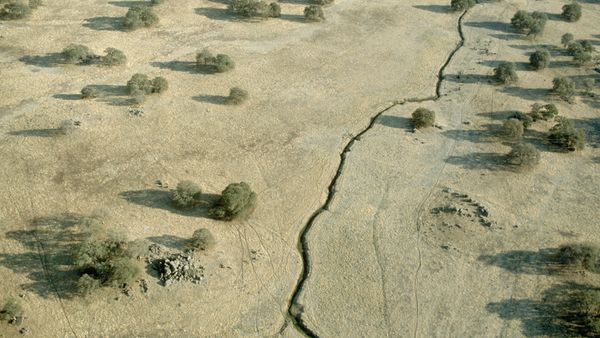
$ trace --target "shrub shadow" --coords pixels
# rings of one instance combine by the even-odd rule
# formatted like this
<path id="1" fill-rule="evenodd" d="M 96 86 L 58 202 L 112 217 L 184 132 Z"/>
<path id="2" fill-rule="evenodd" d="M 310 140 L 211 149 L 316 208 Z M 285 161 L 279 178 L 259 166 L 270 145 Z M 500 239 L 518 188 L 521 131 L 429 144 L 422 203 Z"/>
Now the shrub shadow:
<path id="1" fill-rule="evenodd" d="M 468 141 L 474 143 L 492 143 L 498 140 L 501 124 L 487 124 L 483 126 L 486 129 L 479 129 L 475 130 L 471 129 L 467 129 L 447 130 L 442 132 L 443 135 L 454 140 L 463 141 Z"/>
<path id="2" fill-rule="evenodd" d="M 305 17 L 304 15 L 296 14 L 280 14 L 282 15 L 278 18 L 284 20 L 286 20 L 292 22 L 305 23 L 309 23 Z"/>
<path id="3" fill-rule="evenodd" d="M 151 6 L 151 2 L 149 1 L 109 1 L 108 4 L 113 5 L 119 7 L 126 7 L 126 8 L 138 6 Z"/>
<path id="4" fill-rule="evenodd" d="M 451 156 L 444 160 L 446 163 L 463 167 L 463 168 L 473 170 L 481 170 L 483 169 L 491 171 L 514 171 L 513 167 L 506 165 L 506 156 L 503 154 L 478 152 L 460 156 Z"/>
<path id="5" fill-rule="evenodd" d="M 86 19 L 83 25 L 85 27 L 95 30 L 119 31 L 123 29 L 124 17 L 114 17 L 100 16 L 102 17 L 97 17 Z"/>
<path id="6" fill-rule="evenodd" d="M 41 55 L 23 56 L 18 60 L 26 64 L 41 67 L 45 67 L 49 68 L 54 67 L 65 64 L 63 57 L 61 53 L 47 53 L 49 54 Z"/>
<path id="7" fill-rule="evenodd" d="M 165 247 L 173 249 L 181 250 L 185 249 L 186 243 L 187 243 L 187 239 L 172 235 L 166 234 L 159 236 L 154 236 L 146 238 L 148 240 L 153 243 L 158 244 Z"/>
<path id="8" fill-rule="evenodd" d="M 424 10 L 435 13 L 449 13 L 453 12 L 450 6 L 446 5 L 415 5 L 412 7 L 419 9 Z"/>
<path id="9" fill-rule="evenodd" d="M 496 82 L 493 77 L 488 75 L 474 74 L 448 74 L 444 76 L 444 80 L 451 82 L 459 83 L 474 84 L 486 82 L 492 84 Z"/>
<path id="10" fill-rule="evenodd" d="M 88 85 L 87 87 L 94 89 L 98 92 L 98 96 L 95 100 L 115 106 L 122 106 L 133 105 L 135 104 L 135 100 L 129 96 L 127 86 L 119 85 Z"/>
<path id="11" fill-rule="evenodd" d="M 214 194 L 202 194 L 201 198 L 196 208 L 189 210 L 181 210 L 173 207 L 170 197 L 170 192 L 166 190 L 150 189 L 141 190 L 127 191 L 119 194 L 120 197 L 131 203 L 147 207 L 166 210 L 170 212 L 185 216 L 196 217 L 211 218 L 209 215 L 208 210 L 220 197 L 220 195 Z"/>
<path id="12" fill-rule="evenodd" d="M 81 94 L 55 94 L 51 96 L 54 98 L 64 100 L 78 100 L 82 99 Z"/>
<path id="13" fill-rule="evenodd" d="M 217 73 L 215 66 L 209 65 L 197 65 L 196 62 L 188 61 L 170 61 L 166 62 L 152 62 L 151 65 L 158 68 L 163 69 L 167 69 L 175 71 L 186 72 L 194 74 L 213 74 Z"/>
<path id="14" fill-rule="evenodd" d="M 494 33 L 496 34 L 490 34 L 488 35 L 496 39 L 508 41 L 513 40 L 522 40 L 526 38 L 526 36 L 525 35 L 513 33 L 514 34 L 500 34 Z"/>
<path id="15" fill-rule="evenodd" d="M 378 118 L 377 123 L 388 127 L 395 128 L 403 129 L 407 131 L 411 131 L 415 128 L 410 118 L 403 117 L 397 116 L 383 115 Z"/>
<path id="16" fill-rule="evenodd" d="M 514 31 L 513 27 L 508 23 L 496 21 L 485 21 L 483 22 L 465 22 L 464 25 L 466 26 L 491 30 L 507 33 L 513 33 Z"/>
<path id="17" fill-rule="evenodd" d="M 517 250 L 499 253 L 494 255 L 483 255 L 478 257 L 478 261 L 486 263 L 488 265 L 493 265 L 514 273 L 534 275 L 550 275 L 555 274 L 566 267 L 557 260 L 558 248 L 548 248 L 535 251 L 531 251 Z"/>
<path id="18" fill-rule="evenodd" d="M 550 54 L 552 56 L 557 56 L 566 55 L 566 53 L 565 49 L 562 49 L 554 45 L 546 44 L 536 44 L 534 45 L 510 45 L 508 46 L 512 48 L 526 51 L 526 54 L 531 54 L 531 52 L 539 49 L 543 49 L 547 50 Z"/>
<path id="19" fill-rule="evenodd" d="M 479 62 L 479 64 L 494 68 L 506 61 L 494 60 L 484 60 Z M 522 71 L 530 70 L 534 70 L 528 62 L 511 62 L 515 64 L 517 70 Z"/>
<path id="20" fill-rule="evenodd" d="M 227 9 L 221 8 L 207 7 L 202 8 L 194 8 L 194 12 L 199 15 L 204 16 L 208 18 L 213 20 L 230 21 L 238 21 L 239 19 L 232 13 Z"/>
<path id="21" fill-rule="evenodd" d="M 500 90 L 504 93 L 513 96 L 519 97 L 523 99 L 537 101 L 542 100 L 550 94 L 550 90 L 546 88 L 525 88 L 513 86 L 511 87 L 504 87 Z"/>
<path id="22" fill-rule="evenodd" d="M 212 95 L 200 95 L 192 97 L 193 100 L 200 102 L 210 103 L 215 104 L 222 105 L 226 105 L 228 100 L 228 96 Z"/>
<path id="23" fill-rule="evenodd" d="M 37 137 L 48 138 L 57 137 L 66 135 L 65 131 L 60 128 L 47 128 L 43 129 L 30 129 L 10 132 L 7 134 L 15 136 L 33 137 Z"/>

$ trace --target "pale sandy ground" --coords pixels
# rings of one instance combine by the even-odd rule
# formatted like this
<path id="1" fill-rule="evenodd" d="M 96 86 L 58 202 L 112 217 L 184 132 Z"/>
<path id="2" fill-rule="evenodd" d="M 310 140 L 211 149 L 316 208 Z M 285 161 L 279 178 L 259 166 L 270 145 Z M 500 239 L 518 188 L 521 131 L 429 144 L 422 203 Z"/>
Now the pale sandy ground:
<path id="1" fill-rule="evenodd" d="M 332 208 L 318 218 L 308 235 L 312 272 L 300 299 L 305 311 L 303 318 L 309 328 L 322 337 L 502 337 L 547 336 L 543 326 L 553 319 L 539 310 L 542 291 L 565 280 L 599 285 L 598 275 L 551 275 L 544 266 L 547 257 L 539 251 L 572 242 L 599 242 L 598 219 L 600 170 L 598 134 L 600 128 L 599 99 L 577 99 L 575 104 L 567 104 L 545 95 L 555 75 L 599 77 L 590 69 L 579 69 L 568 66 L 552 67 L 540 72 L 519 70 L 520 82 L 512 89 L 489 84 L 484 76 L 492 75 L 492 62 L 509 60 L 524 64 L 535 44 L 548 44 L 558 47 L 562 33 L 571 32 L 577 37 L 598 41 L 599 6 L 584 3 L 584 18 L 575 24 L 550 19 L 543 37 L 532 42 L 514 34 L 507 23 L 517 9 L 538 10 L 559 14 L 563 1 L 510 1 L 476 6 L 466 15 L 464 29 L 466 42 L 446 71 L 447 79 L 442 89 L 446 95 L 440 101 L 396 106 L 380 118 L 379 123 L 356 143 L 349 155 Z M 510 150 L 490 133 L 490 125 L 498 126 L 511 110 L 527 111 L 534 102 L 556 103 L 562 115 L 574 119 L 586 130 L 587 148 L 577 153 L 554 153 L 542 140 L 534 141 L 543 151 L 540 165 L 528 174 L 507 171 L 492 163 Z M 486 207 L 497 224 L 490 229 L 464 219 L 461 227 L 440 232 L 440 221 L 429 212 L 434 208 L 458 202 L 445 200 L 445 187 L 466 194 Z M 413 133 L 408 117 L 419 106 L 435 110 L 443 130 L 434 129 Z M 441 13 L 429 13 L 432 21 L 449 15 Z M 551 124 L 535 126 L 535 131 L 546 131 Z M 556 56 L 556 61 L 569 61 L 570 57 Z M 462 83 L 456 81 L 456 74 L 462 74 Z"/>
<path id="2" fill-rule="evenodd" d="M 301 261 L 296 248 L 298 234 L 309 216 L 324 201 L 326 188 L 337 167 L 341 150 L 351 136 L 368 124 L 369 118 L 398 98 L 433 95 L 437 71 L 459 39 L 455 30 L 457 15 L 434 13 L 414 6 L 439 6 L 446 1 L 376 1 L 340 0 L 326 10 L 327 22 L 309 25 L 299 20 L 304 4 L 293 2 L 281 4 L 285 17 L 256 23 L 235 21 L 223 12 L 225 5 L 217 1 L 169 1 L 155 9 L 161 19 L 159 27 L 124 33 L 112 27 L 127 10 L 120 1 L 49 1 L 27 20 L 0 23 L 0 96 L 0 229 L 6 236 L 0 237 L 0 296 L 22 294 L 27 326 L 34 337 L 99 336 L 275 336 L 285 321 L 288 301 L 300 273 Z M 116 291 L 107 290 L 83 301 L 56 294 L 51 286 L 67 266 L 53 265 L 51 238 L 39 238 L 44 247 L 27 247 L 25 241 L 36 243 L 30 235 L 15 236 L 13 231 L 32 230 L 31 219 L 71 212 L 89 215 L 99 208 L 110 211 L 105 223 L 109 229 L 121 231 L 131 239 L 174 240 L 176 247 L 198 227 L 208 227 L 219 241 L 215 250 L 202 259 L 208 276 L 201 285 L 179 285 L 164 289 L 151 277 L 150 293 L 114 301 Z M 174 185 L 183 178 L 197 181 L 207 193 L 219 193 L 229 182 L 248 181 L 259 195 L 259 206 L 249 221 L 224 224 L 190 213 L 175 213 L 164 199 L 168 191 L 155 187 L 156 179 Z M 128 65 L 116 68 L 52 65 L 53 55 L 70 43 L 83 43 L 99 54 L 107 47 L 119 48 L 128 55 Z M 137 71 L 168 78 L 170 90 L 159 97 L 148 97 L 142 118 L 128 114 L 122 85 Z M 189 63 L 203 46 L 233 56 L 238 67 L 226 74 L 208 75 L 194 73 Z M 215 96 L 224 96 L 233 85 L 248 89 L 252 98 L 242 108 L 214 104 Z M 106 85 L 117 94 L 112 97 L 87 101 L 76 99 L 81 88 L 87 85 Z M 64 119 L 80 120 L 83 125 L 70 136 L 45 138 L 43 129 L 54 128 Z M 8 337 L 16 334 L 14 327 L 1 330 Z M 52 272 L 45 276 L 42 263 Z M 125 192 L 133 202 L 122 197 Z"/>

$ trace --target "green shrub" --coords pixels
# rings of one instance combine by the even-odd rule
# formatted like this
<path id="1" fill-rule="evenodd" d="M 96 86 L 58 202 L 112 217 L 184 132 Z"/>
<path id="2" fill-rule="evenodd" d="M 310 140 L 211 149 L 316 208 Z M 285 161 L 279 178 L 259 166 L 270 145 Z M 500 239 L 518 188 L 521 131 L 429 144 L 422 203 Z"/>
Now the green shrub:
<path id="1" fill-rule="evenodd" d="M 560 263 L 572 266 L 578 269 L 590 271 L 591 272 L 600 273 L 600 247 L 586 244 L 570 244 L 559 247 L 557 257 Z"/>
<path id="2" fill-rule="evenodd" d="M 253 209 L 256 202 L 256 194 L 253 192 L 248 184 L 244 182 L 234 183 L 227 186 L 223 191 L 221 197 L 209 211 L 210 215 L 216 219 L 227 220 L 231 220 L 238 217 L 242 217 L 248 215 Z"/>
<path id="3" fill-rule="evenodd" d="M 86 64 L 91 62 L 95 55 L 87 46 L 81 45 L 71 44 L 64 48 L 61 54 L 64 59 L 64 63 L 77 64 Z"/>
<path id="4" fill-rule="evenodd" d="M 565 47 L 567 47 L 574 39 L 574 38 L 573 34 L 569 33 L 566 33 L 562 35 L 561 40 L 561 44 Z"/>
<path id="5" fill-rule="evenodd" d="M 540 152 L 531 144 L 520 143 L 515 145 L 514 145 L 512 149 L 507 155 L 506 163 L 509 165 L 516 166 L 523 168 L 533 167 L 539 163 L 540 157 Z"/>
<path id="6" fill-rule="evenodd" d="M 305 7 L 304 12 L 305 19 L 308 21 L 321 21 L 325 20 L 324 13 L 321 6 L 319 5 L 310 5 L 307 7 Z"/>
<path id="7" fill-rule="evenodd" d="M 581 292 L 576 299 L 574 303 L 579 305 L 579 312 L 577 316 L 582 319 L 583 326 L 581 329 L 582 334 L 588 337 L 600 337 L 600 290 L 596 289 L 589 289 Z"/>
<path id="8" fill-rule="evenodd" d="M 91 86 L 85 86 L 81 91 L 81 98 L 84 99 L 90 99 L 98 97 L 99 93 L 97 89 L 95 87 Z"/>
<path id="9" fill-rule="evenodd" d="M 234 0 L 229 6 L 229 8 L 234 14 L 245 17 L 255 17 L 262 18 L 275 17 L 279 17 L 281 12 L 280 7 L 278 3 L 274 2 L 269 5 L 265 1 L 261 0 Z"/>
<path id="10" fill-rule="evenodd" d="M 555 118 L 559 114 L 558 109 L 554 104 L 549 104 L 543 105 L 536 103 L 532 107 L 530 115 L 534 121 L 543 120 L 547 121 Z"/>
<path id="11" fill-rule="evenodd" d="M 494 70 L 494 78 L 499 82 L 503 84 L 510 84 L 518 81 L 518 77 L 516 71 L 516 67 L 514 63 L 510 62 L 501 62 Z"/>
<path id="12" fill-rule="evenodd" d="M 523 10 L 518 10 L 515 14 L 511 20 L 511 25 L 520 32 L 531 36 L 535 36 L 540 35 L 543 31 L 548 18 L 546 14 L 538 12 L 529 13 Z"/>
<path id="13" fill-rule="evenodd" d="M 577 40 L 579 41 L 574 41 L 569 43 L 567 47 L 567 53 L 572 56 L 574 56 L 579 53 L 583 52 L 587 52 L 590 53 L 594 52 L 594 47 L 592 43 L 590 41 L 586 40 Z"/>
<path id="14" fill-rule="evenodd" d="M 577 3 L 575 2 L 573 3 L 564 5 L 562 8 L 563 11 L 561 15 L 564 19 L 570 22 L 575 22 L 579 20 L 581 18 L 582 12 L 581 6 Z"/>
<path id="15" fill-rule="evenodd" d="M 177 188 L 171 191 L 171 199 L 172 203 L 176 208 L 183 209 L 190 209 L 194 207 L 197 203 L 202 193 L 200 188 L 194 183 L 190 181 L 182 181 L 177 184 Z"/>
<path id="16" fill-rule="evenodd" d="M 101 287 L 101 281 L 87 274 L 84 274 L 76 281 L 75 286 L 76 290 L 79 294 L 84 296 L 92 293 L 96 290 Z"/>
<path id="17" fill-rule="evenodd" d="M 100 273 L 104 285 L 115 287 L 120 287 L 125 284 L 130 284 L 140 275 L 141 269 L 131 257 L 118 257 L 101 265 Z"/>
<path id="18" fill-rule="evenodd" d="M 163 77 L 156 77 L 151 81 L 152 87 L 152 93 L 161 93 L 167 90 L 168 88 L 168 81 Z"/>
<path id="19" fill-rule="evenodd" d="M 573 60 L 577 65 L 582 66 L 591 62 L 593 58 L 592 53 L 583 51 L 579 51 L 581 52 L 576 52 L 573 56 Z"/>
<path id="20" fill-rule="evenodd" d="M 560 98 L 566 101 L 571 102 L 573 97 L 575 93 L 575 85 L 574 81 L 568 78 L 557 77 L 553 79 L 553 84 L 552 93 L 559 95 Z"/>
<path id="21" fill-rule="evenodd" d="M 230 104 L 236 105 L 241 104 L 248 99 L 248 92 L 245 90 L 241 88 L 237 87 L 232 87 L 230 91 L 229 95 L 227 99 L 227 103 Z"/>
<path id="22" fill-rule="evenodd" d="M 208 250 L 212 248 L 215 244 L 215 240 L 213 236 L 209 230 L 204 228 L 202 228 L 195 231 L 194 232 L 191 239 L 189 240 L 188 244 L 192 249 L 203 250 Z"/>
<path id="23" fill-rule="evenodd" d="M 9 321 L 16 317 L 21 316 L 23 311 L 21 306 L 16 300 L 12 298 L 8 298 L 0 311 L 0 320 L 3 321 Z"/>
<path id="24" fill-rule="evenodd" d="M 132 30 L 142 27 L 148 27 L 156 25 L 159 21 L 157 15 L 153 12 L 151 8 L 147 6 L 136 6 L 130 8 L 126 14 L 125 18 L 124 25 L 127 29 Z"/>
<path id="25" fill-rule="evenodd" d="M 533 53 L 530 56 L 529 61 L 532 68 L 536 70 L 540 70 L 545 68 L 549 65 L 550 61 L 550 53 L 546 50 L 540 49 L 542 50 L 537 50 Z"/>
<path id="26" fill-rule="evenodd" d="M 125 64 L 127 59 L 126 58 L 125 54 L 121 51 L 117 49 L 113 48 L 107 48 L 105 51 L 106 55 L 102 56 L 101 58 L 101 62 L 103 65 L 110 66 L 121 65 Z"/>
<path id="27" fill-rule="evenodd" d="M 235 64 L 233 60 L 227 55 L 223 54 L 217 54 L 215 61 L 215 65 L 217 72 L 221 73 L 226 72 L 235 68 Z"/>
<path id="28" fill-rule="evenodd" d="M 530 127 L 534 121 L 530 114 L 526 114 L 522 112 L 515 112 L 510 118 L 518 119 L 518 120 L 522 122 L 524 128 L 526 129 Z"/>
<path id="29" fill-rule="evenodd" d="M 72 133 L 76 128 L 75 122 L 72 120 L 65 120 L 61 121 L 57 129 L 58 134 L 63 135 L 68 135 Z"/>
<path id="30" fill-rule="evenodd" d="M 585 136 L 583 130 L 579 128 L 575 127 L 571 121 L 563 118 L 560 118 L 558 123 L 553 127 L 552 127 L 548 133 L 548 139 L 550 143 L 560 147 L 565 150 L 570 151 L 580 150 L 584 148 Z"/>
<path id="31" fill-rule="evenodd" d="M 196 60 L 197 66 L 214 65 L 216 61 L 215 57 L 213 55 L 209 50 L 205 48 L 201 52 L 197 53 L 196 58 Z"/>
<path id="32" fill-rule="evenodd" d="M 0 10 L 0 19 L 5 20 L 13 20 L 25 18 L 31 14 L 31 9 L 28 5 L 18 2 L 8 3 L 3 6 Z"/>
<path id="33" fill-rule="evenodd" d="M 412 121 L 414 126 L 419 129 L 421 128 L 430 127 L 434 126 L 435 122 L 435 112 L 424 108 L 417 108 L 412 114 Z"/>
<path id="34" fill-rule="evenodd" d="M 127 87 L 129 94 L 134 94 L 132 93 L 138 90 L 148 94 L 152 93 L 153 87 L 152 82 L 147 75 L 139 73 L 135 73 L 132 77 L 127 83 Z"/>
<path id="35" fill-rule="evenodd" d="M 455 11 L 463 11 L 468 9 L 474 6 L 476 2 L 474 1 L 476 0 L 451 0 L 451 9 Z"/>
<path id="36" fill-rule="evenodd" d="M 514 118 L 510 118 L 504 122 L 501 131 L 501 135 L 506 138 L 514 140 L 517 140 L 522 138 L 524 132 L 524 128 L 523 123 L 519 120 Z"/>
<path id="37" fill-rule="evenodd" d="M 35 9 L 43 4 L 42 0 L 29 0 L 28 5 L 31 9 Z"/>

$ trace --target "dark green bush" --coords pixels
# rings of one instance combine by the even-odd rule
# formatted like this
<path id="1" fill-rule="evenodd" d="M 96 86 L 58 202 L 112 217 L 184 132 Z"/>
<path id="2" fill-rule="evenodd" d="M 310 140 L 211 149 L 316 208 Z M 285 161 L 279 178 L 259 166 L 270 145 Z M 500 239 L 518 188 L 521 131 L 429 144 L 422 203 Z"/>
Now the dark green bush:
<path id="1" fill-rule="evenodd" d="M 157 5 L 164 3 L 164 0 L 151 0 L 150 3 L 152 6 Z"/>
<path id="2" fill-rule="evenodd" d="M 529 13 L 523 10 L 518 10 L 511 20 L 511 25 L 520 32 L 531 36 L 535 36 L 540 35 L 543 31 L 548 18 L 546 14 L 538 12 Z"/>
<path id="3" fill-rule="evenodd" d="M 95 56 L 93 52 L 86 46 L 82 45 L 71 44 L 64 48 L 61 54 L 62 54 L 65 63 L 76 64 L 87 64 L 91 62 Z"/>
<path id="4" fill-rule="evenodd" d="M 125 64 L 127 59 L 126 58 L 125 54 L 121 51 L 117 49 L 113 48 L 107 48 L 105 51 L 106 55 L 102 56 L 101 58 L 101 62 L 103 65 L 110 66 L 121 65 Z"/>
<path id="5" fill-rule="evenodd" d="M 236 105 L 241 104 L 248 99 L 248 92 L 245 90 L 241 88 L 237 87 L 232 87 L 230 91 L 229 95 L 227 99 L 227 103 L 230 104 Z"/>
<path id="6" fill-rule="evenodd" d="M 412 121 L 414 126 L 419 129 L 421 128 L 430 127 L 434 126 L 435 122 L 435 112 L 432 111 L 425 108 L 417 108 L 412 114 Z"/>
<path id="7" fill-rule="evenodd" d="M 559 247 L 557 257 L 560 263 L 572 266 L 578 269 L 590 271 L 591 272 L 600 273 L 600 247 L 587 244 L 570 244 Z"/>
<path id="8" fill-rule="evenodd" d="M 517 166 L 523 168 L 532 167 L 538 164 L 540 159 L 540 152 L 531 144 L 520 143 L 513 146 L 512 150 L 508 153 L 506 161 L 508 165 Z"/>
<path id="9" fill-rule="evenodd" d="M 223 54 L 217 54 L 215 61 L 215 65 L 217 72 L 221 73 L 226 72 L 235 68 L 235 64 L 233 60 L 227 55 Z"/>
<path id="10" fill-rule="evenodd" d="M 534 121 L 543 120 L 547 121 L 555 118 L 559 114 L 558 109 L 554 104 L 549 104 L 543 105 L 536 103 L 532 107 L 530 115 Z"/>
<path id="11" fill-rule="evenodd" d="M 228 55 L 224 54 L 219 54 L 215 57 L 208 49 L 205 49 L 196 55 L 196 63 L 198 67 L 202 67 L 207 66 L 213 67 L 215 72 L 226 72 L 230 70 L 235 68 L 235 63 Z"/>
<path id="12" fill-rule="evenodd" d="M 312 4 L 319 5 L 323 6 L 331 4 L 335 1 L 333 0 L 310 0 L 309 3 Z"/>
<path id="13" fill-rule="evenodd" d="M 146 94 L 152 93 L 153 86 L 151 81 L 146 74 L 137 73 L 132 76 L 132 78 L 127 82 L 127 86 L 129 94 L 133 94 L 137 90 L 144 92 Z"/>
<path id="14" fill-rule="evenodd" d="M 579 53 L 584 52 L 592 53 L 595 49 L 593 45 L 590 41 L 586 40 L 576 40 L 578 41 L 573 41 L 568 44 L 567 47 L 567 52 L 569 55 L 574 56 Z"/>
<path id="15" fill-rule="evenodd" d="M 530 56 L 529 61 L 532 68 L 536 70 L 540 70 L 545 68 L 549 65 L 550 61 L 550 54 L 547 50 L 541 49 L 542 50 L 537 50 L 533 53 Z"/>
<path id="16" fill-rule="evenodd" d="M 325 20 L 324 13 L 321 6 L 319 5 L 311 5 L 307 7 L 305 7 L 304 12 L 305 19 L 308 21 L 321 21 Z"/>
<path id="17" fill-rule="evenodd" d="M 8 3 L 3 6 L 0 10 L 0 20 L 13 20 L 25 18 L 31 14 L 31 9 L 28 5 L 18 2 Z"/>
<path id="18" fill-rule="evenodd" d="M 515 112 L 510 118 L 518 119 L 518 120 L 522 122 L 524 128 L 526 129 L 530 127 L 534 121 L 530 114 L 526 114 L 522 112 Z"/>
<path id="19" fill-rule="evenodd" d="M 519 120 L 514 118 L 510 118 L 503 123 L 500 134 L 505 138 L 513 140 L 517 140 L 522 138 L 524 132 L 524 128 L 523 123 Z"/>
<path id="20" fill-rule="evenodd" d="M 565 47 L 567 47 L 574 39 L 574 38 L 573 34 L 569 33 L 566 33 L 562 35 L 561 40 L 561 44 Z"/>
<path id="21" fill-rule="evenodd" d="M 159 21 L 157 15 L 153 12 L 151 8 L 147 6 L 136 6 L 130 8 L 126 14 L 125 18 L 124 25 L 127 29 L 132 30 L 142 27 L 148 27 L 156 25 Z"/>
<path id="22" fill-rule="evenodd" d="M 592 53 L 583 51 L 578 51 L 580 52 L 576 52 L 573 56 L 573 60 L 577 65 L 582 66 L 591 62 L 593 58 Z"/>
<path id="23" fill-rule="evenodd" d="M 42 0 L 29 0 L 28 5 L 31 9 L 35 9 L 43 4 Z"/>
<path id="24" fill-rule="evenodd" d="M 168 88 L 168 81 L 163 77 L 156 77 L 151 81 L 152 87 L 152 93 L 161 93 L 167 90 Z"/>
<path id="25" fill-rule="evenodd" d="M 455 11 L 463 11 L 468 9 L 474 6 L 476 2 L 474 1 L 476 0 L 451 0 L 451 9 Z"/>
<path id="26" fill-rule="evenodd" d="M 98 97 L 99 93 L 97 89 L 95 87 L 89 86 L 85 86 L 81 91 L 81 98 L 84 99 L 90 99 Z"/>
<path id="27" fill-rule="evenodd" d="M 200 188 L 194 183 L 190 181 L 182 181 L 177 184 L 177 188 L 171 191 L 171 199 L 172 203 L 176 208 L 183 209 L 190 209 L 194 207 L 197 203 L 202 193 Z"/>
<path id="28" fill-rule="evenodd" d="M 215 240 L 213 236 L 209 230 L 204 228 L 202 228 L 195 231 L 194 232 L 191 239 L 189 240 L 188 244 L 192 249 L 203 250 L 208 250 L 212 248 L 215 244 Z"/>
<path id="29" fill-rule="evenodd" d="M 12 298 L 8 298 L 0 311 L 0 320 L 3 321 L 9 321 L 18 316 L 21 316 L 23 311 L 21 306 L 16 300 Z"/>
<path id="30" fill-rule="evenodd" d="M 574 22 L 578 21 L 581 17 L 582 15 L 582 11 L 581 7 L 578 3 L 574 2 L 574 3 L 564 5 L 562 8 L 563 11 L 561 15 L 564 19 L 570 22 Z"/>
<path id="31" fill-rule="evenodd" d="M 553 85 L 552 92 L 557 95 L 562 99 L 566 101 L 571 102 L 573 97 L 575 93 L 575 85 L 574 81 L 568 78 L 557 77 L 553 79 Z"/>
<path id="32" fill-rule="evenodd" d="M 494 78 L 499 82 L 503 84 L 510 84 L 518 81 L 518 77 L 516 71 L 516 67 L 514 63 L 510 62 L 501 62 L 494 70 Z"/>
<path id="33" fill-rule="evenodd" d="M 243 217 L 249 214 L 254 208 L 256 201 L 256 194 L 253 192 L 248 184 L 244 182 L 234 183 L 227 186 L 223 191 L 221 197 L 209 211 L 210 215 L 216 219 L 224 220 L 228 221 L 238 217 Z"/>
<path id="34" fill-rule="evenodd" d="M 279 4 L 275 2 L 268 4 L 262 0 L 234 0 L 229 6 L 229 8 L 234 14 L 245 17 L 263 18 L 274 17 L 279 17 L 281 12 Z"/>
<path id="35" fill-rule="evenodd" d="M 279 18 L 281 15 L 281 8 L 279 4 L 275 2 L 273 2 L 269 5 L 270 9 L 269 16 L 275 18 Z"/>
<path id="36" fill-rule="evenodd" d="M 584 148 L 585 136 L 583 130 L 574 126 L 574 125 L 571 121 L 564 118 L 558 118 L 559 122 L 553 127 L 552 127 L 548 133 L 548 139 L 550 143 L 560 147 L 565 150 L 570 151 L 580 150 Z"/>

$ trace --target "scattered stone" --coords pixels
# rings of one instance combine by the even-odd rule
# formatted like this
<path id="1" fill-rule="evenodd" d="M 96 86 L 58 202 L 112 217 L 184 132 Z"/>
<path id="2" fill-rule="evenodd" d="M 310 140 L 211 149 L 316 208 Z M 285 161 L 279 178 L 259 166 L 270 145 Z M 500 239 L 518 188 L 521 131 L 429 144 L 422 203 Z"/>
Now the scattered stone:
<path id="1" fill-rule="evenodd" d="M 148 293 L 149 286 L 148 282 L 144 279 L 142 279 L 139 281 L 140 291 L 144 294 Z"/>
<path id="2" fill-rule="evenodd" d="M 25 335 L 29 333 L 29 329 L 24 327 L 22 327 L 19 331 L 19 332 L 21 335 Z"/>
<path id="3" fill-rule="evenodd" d="M 128 284 L 124 284 L 122 288 L 122 293 L 128 297 L 133 297 L 133 291 L 132 287 Z"/>
<path id="4" fill-rule="evenodd" d="M 470 121 L 463 121 L 463 124 L 468 125 L 472 124 L 471 123 Z"/>
<path id="5" fill-rule="evenodd" d="M 160 278 L 164 285 L 164 286 L 168 286 L 175 282 L 190 281 L 196 284 L 200 282 L 204 277 L 204 267 L 190 255 L 177 253 L 165 258 L 156 260 L 155 264 L 160 275 Z"/>
<path id="6" fill-rule="evenodd" d="M 144 113 L 144 110 L 140 108 L 129 108 L 128 112 L 132 115 L 138 117 L 142 117 Z"/>
<path id="7" fill-rule="evenodd" d="M 444 245 L 441 245 L 441 248 L 445 250 L 449 250 L 450 248 L 450 246 L 446 244 L 442 244 Z"/>
<path id="8" fill-rule="evenodd" d="M 453 193 L 453 190 L 452 189 L 447 187 L 448 188 L 444 188 L 442 191 L 445 193 L 449 193 L 449 194 Z"/>
<path id="9" fill-rule="evenodd" d="M 148 248 L 148 249 L 150 253 L 156 255 L 160 255 L 162 252 L 162 248 L 157 244 L 151 244 Z"/>
<path id="10" fill-rule="evenodd" d="M 480 205 L 478 206 L 477 207 L 477 212 L 478 216 L 483 217 L 488 217 L 489 215 L 489 214 L 488 210 L 484 207 Z"/>

